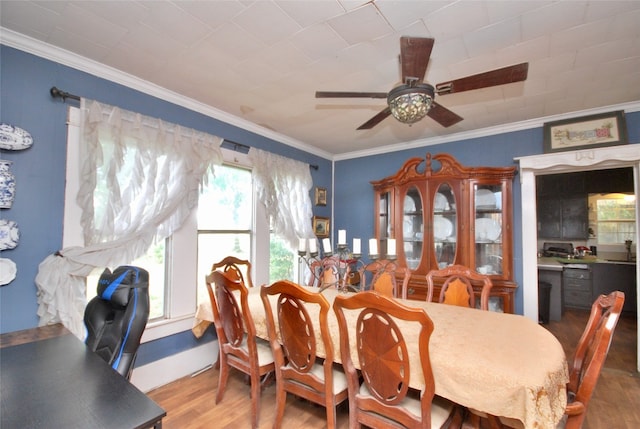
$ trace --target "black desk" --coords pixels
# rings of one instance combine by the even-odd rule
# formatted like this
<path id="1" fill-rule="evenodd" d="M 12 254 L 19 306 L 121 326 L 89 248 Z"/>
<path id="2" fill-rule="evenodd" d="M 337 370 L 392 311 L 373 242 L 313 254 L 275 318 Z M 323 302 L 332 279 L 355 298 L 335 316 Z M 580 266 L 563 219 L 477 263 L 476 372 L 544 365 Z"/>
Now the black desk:
<path id="1" fill-rule="evenodd" d="M 5 429 L 49 428 L 54 429 L 121 429 L 130 428 L 139 429 L 151 427 L 160 428 L 166 412 L 96 355 L 89 351 L 81 341 L 70 333 L 63 335 L 0 348 L 0 428 Z"/>

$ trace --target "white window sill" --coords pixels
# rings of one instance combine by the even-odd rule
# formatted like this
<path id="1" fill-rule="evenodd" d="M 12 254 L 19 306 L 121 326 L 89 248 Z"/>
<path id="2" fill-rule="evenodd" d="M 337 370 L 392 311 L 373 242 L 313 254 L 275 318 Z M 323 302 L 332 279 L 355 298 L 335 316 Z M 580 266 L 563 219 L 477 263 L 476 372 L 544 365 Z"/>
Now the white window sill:
<path id="1" fill-rule="evenodd" d="M 168 319 L 149 322 L 142 336 L 141 343 L 147 342 L 162 338 L 181 332 L 192 329 L 195 318 L 195 314 L 190 314 L 178 318 Z"/>

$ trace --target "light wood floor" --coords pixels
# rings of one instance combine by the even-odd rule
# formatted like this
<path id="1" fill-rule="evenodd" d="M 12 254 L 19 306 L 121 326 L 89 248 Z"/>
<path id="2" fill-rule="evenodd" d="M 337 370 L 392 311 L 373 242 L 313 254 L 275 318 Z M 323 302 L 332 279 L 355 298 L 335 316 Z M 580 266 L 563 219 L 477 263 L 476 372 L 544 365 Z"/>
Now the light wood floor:
<path id="1" fill-rule="evenodd" d="M 218 380 L 218 370 L 210 369 L 199 375 L 184 378 L 150 392 L 149 396 L 168 412 L 163 422 L 163 429 L 228 428 L 251 428 L 249 390 L 241 374 L 232 370 L 224 400 L 216 406 L 215 397 Z M 584 429 L 640 429 L 640 378 L 636 372 L 636 318 L 623 317 L 618 324 L 605 366 L 590 404 Z M 326 428 L 325 409 L 288 395 L 288 403 L 284 414 L 283 428 L 305 429 Z M 571 310 L 564 313 L 563 322 L 552 322 L 545 326 L 558 337 L 565 348 L 567 356 L 571 356 L 588 318 L 588 312 Z M 262 391 L 261 402 L 260 428 L 272 428 L 275 404 L 275 390 L 273 384 Z M 338 410 L 338 429 L 348 428 L 347 408 L 344 403 Z"/>

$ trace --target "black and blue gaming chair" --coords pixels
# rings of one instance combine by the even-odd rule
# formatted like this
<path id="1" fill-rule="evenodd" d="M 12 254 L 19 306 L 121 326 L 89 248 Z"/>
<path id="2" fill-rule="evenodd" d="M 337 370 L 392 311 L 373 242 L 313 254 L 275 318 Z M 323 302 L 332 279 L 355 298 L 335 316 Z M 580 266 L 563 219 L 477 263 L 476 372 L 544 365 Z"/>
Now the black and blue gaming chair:
<path id="1" fill-rule="evenodd" d="M 120 266 L 112 272 L 107 268 L 100 277 L 97 288 L 97 296 L 88 303 L 85 309 L 84 320 L 88 333 L 86 341 L 87 346 L 115 369 L 119 373 L 126 378 L 130 378 L 140 341 L 148 320 L 150 308 L 149 303 L 149 276 L 147 271 L 141 268 L 133 266 Z"/>

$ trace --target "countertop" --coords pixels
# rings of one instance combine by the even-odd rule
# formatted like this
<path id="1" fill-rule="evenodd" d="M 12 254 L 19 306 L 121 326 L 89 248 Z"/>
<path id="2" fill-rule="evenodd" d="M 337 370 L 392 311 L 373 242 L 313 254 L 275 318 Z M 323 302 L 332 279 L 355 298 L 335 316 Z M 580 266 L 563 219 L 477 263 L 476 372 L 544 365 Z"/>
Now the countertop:
<path id="1" fill-rule="evenodd" d="M 565 265 L 570 264 L 583 264 L 602 263 L 615 264 L 636 265 L 635 261 L 627 262 L 629 261 L 610 260 L 593 257 L 587 257 L 576 259 L 567 259 L 555 257 L 542 257 L 538 258 L 538 268 L 553 271 L 562 271 Z"/>
<path id="2" fill-rule="evenodd" d="M 538 260 L 538 269 L 543 269 L 551 271 L 562 271 L 564 266 L 554 257 L 539 257 Z"/>

